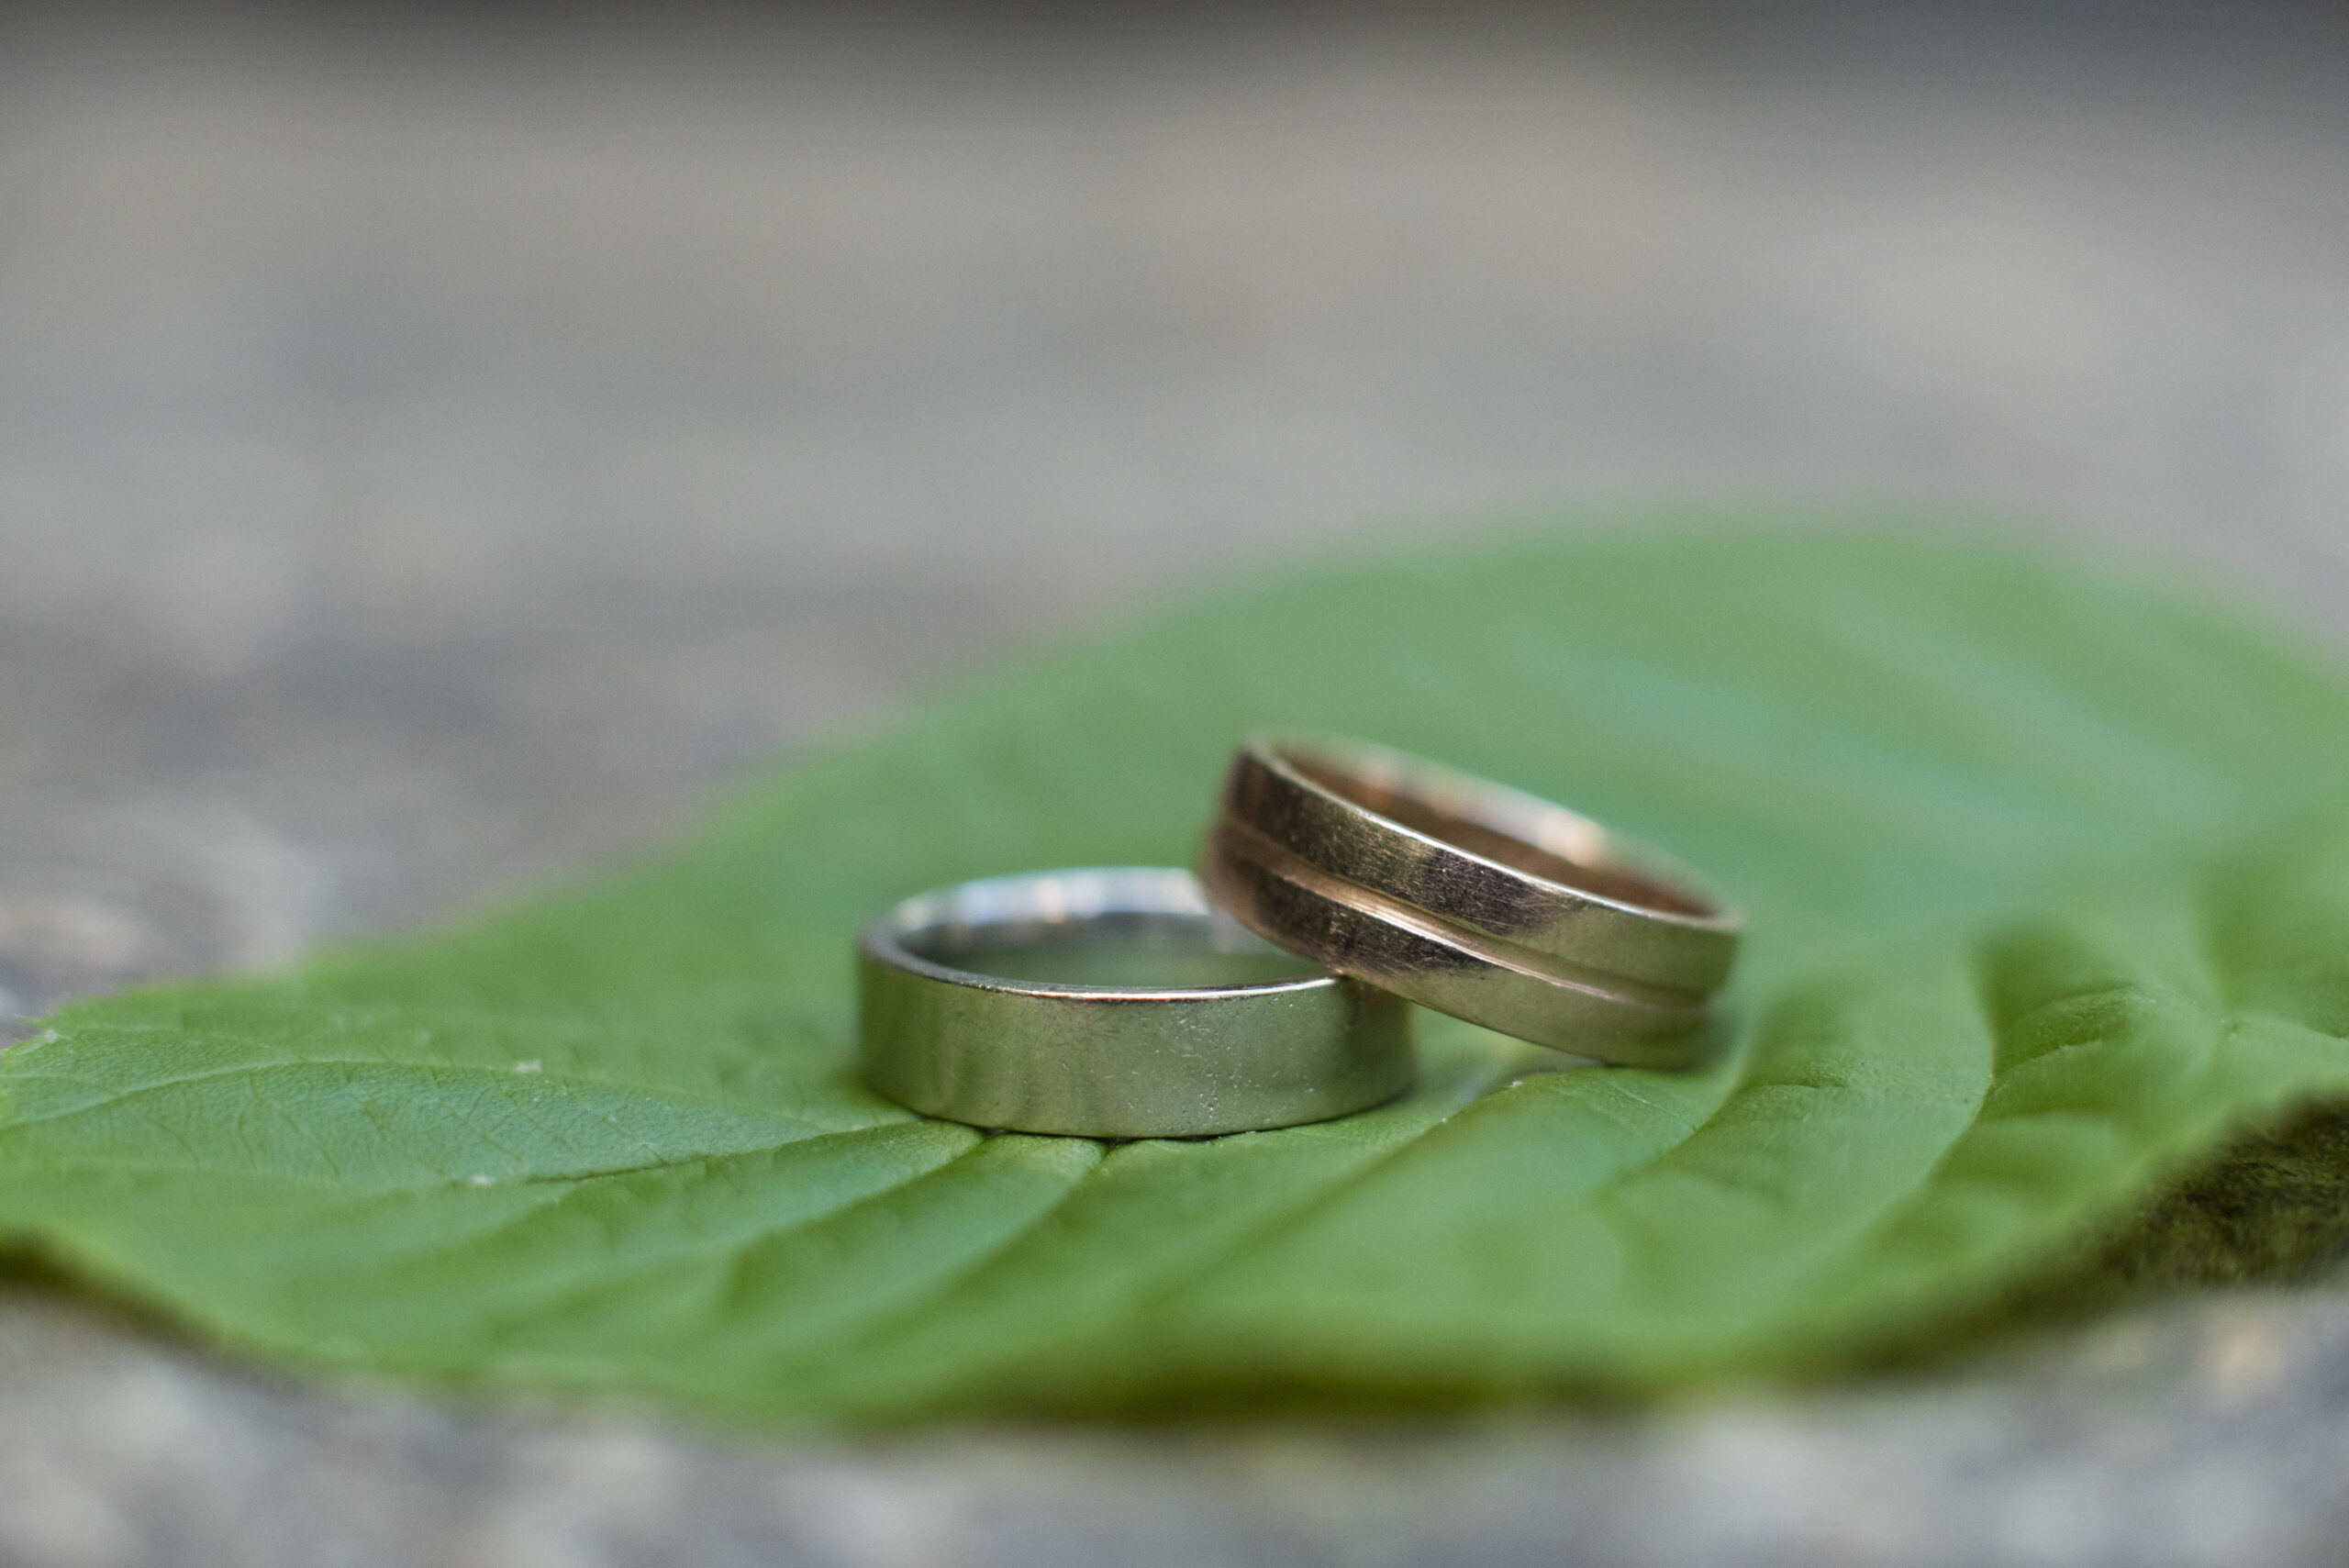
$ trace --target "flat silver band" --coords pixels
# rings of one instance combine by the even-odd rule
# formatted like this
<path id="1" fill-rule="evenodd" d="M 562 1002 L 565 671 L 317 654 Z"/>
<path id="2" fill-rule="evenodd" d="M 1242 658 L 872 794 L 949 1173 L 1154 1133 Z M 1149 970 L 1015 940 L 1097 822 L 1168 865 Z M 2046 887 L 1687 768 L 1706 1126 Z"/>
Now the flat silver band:
<path id="1" fill-rule="evenodd" d="M 1342 1116 L 1394 1097 L 1412 1078 L 1409 1011 L 1396 996 L 1321 972 L 1264 983 L 1192 988 L 1142 988 L 1012 980 L 955 966 L 956 955 L 1092 922 L 1154 921 L 1197 951 L 1267 953 L 1274 951 L 1211 905 L 1191 873 L 1169 868 L 1085 868 L 985 879 L 909 899 L 869 925 L 860 941 L 863 1075 L 875 1091 L 918 1112 L 991 1129 L 1110 1138 L 1202 1136 L 1292 1125 Z"/>

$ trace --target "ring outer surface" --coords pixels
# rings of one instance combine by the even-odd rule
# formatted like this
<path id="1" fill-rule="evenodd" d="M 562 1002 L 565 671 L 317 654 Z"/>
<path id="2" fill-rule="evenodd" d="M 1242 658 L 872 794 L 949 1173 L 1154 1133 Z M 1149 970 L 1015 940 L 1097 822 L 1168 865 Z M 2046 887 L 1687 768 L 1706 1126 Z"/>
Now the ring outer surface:
<path id="1" fill-rule="evenodd" d="M 1687 873 L 1559 806 L 1377 747 L 1316 737 L 1260 739 L 1241 747 L 1227 777 L 1221 817 L 1204 847 L 1199 873 L 1216 901 L 1260 935 L 1326 966 L 1441 1011 L 1564 1052 L 1630 1066 L 1685 1067 L 1703 1053 L 1708 995 L 1727 975 L 1741 923 L 1734 911 Z M 1310 757 L 1324 772 L 1367 777 L 1371 790 L 1405 792 L 1491 835 L 1523 835 L 1533 863 L 1596 862 L 1600 875 L 1654 895 L 1653 905 L 1580 888 L 1464 849 L 1384 816 L 1306 775 L 1289 759 Z"/>
<path id="2" fill-rule="evenodd" d="M 1723 897 L 1653 850 L 1637 848 L 1578 813 L 1511 788 L 1368 743 L 1315 737 L 1257 739 L 1240 749 L 1226 780 L 1223 816 L 1352 883 L 1547 957 L 1664 989 L 1708 995 L 1724 982 L 1733 962 L 1742 920 Z M 1408 795 L 1499 840 L 1510 840 L 1569 874 L 1598 873 L 1679 906 L 1667 908 L 1608 895 L 1481 854 L 1393 819 L 1306 775 L 1297 762 L 1313 761 L 1383 793 Z"/>
<path id="3" fill-rule="evenodd" d="M 1332 973 L 1218 987 L 1152 989 L 1089 986 L 998 978 L 916 953 L 907 941 L 952 917 L 955 898 L 1014 906 L 1026 892 L 1040 895 L 1038 908 L 1108 914 L 1217 917 L 1193 874 L 1171 868 L 1089 868 L 982 880 L 908 900 L 867 926 L 858 943 L 863 1080 L 885 1097 L 923 1114 L 1001 1130 L 1116 1139 L 1207 1136 L 1326 1120 L 1385 1102 L 1409 1086 L 1414 1071 L 1409 1008 L 1397 997 Z"/>

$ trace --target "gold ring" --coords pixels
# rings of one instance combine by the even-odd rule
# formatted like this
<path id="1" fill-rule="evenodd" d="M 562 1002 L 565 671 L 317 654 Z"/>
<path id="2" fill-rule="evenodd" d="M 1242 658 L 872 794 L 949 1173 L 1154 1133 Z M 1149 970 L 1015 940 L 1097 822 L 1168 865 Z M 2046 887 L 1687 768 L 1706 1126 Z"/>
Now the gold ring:
<path id="1" fill-rule="evenodd" d="M 1258 934 L 1332 970 L 1465 1020 L 1574 1055 L 1632 1066 L 1686 1066 L 1700 1052 L 1709 995 L 1728 978 L 1742 923 L 1737 912 L 1689 873 L 1573 811 L 1507 787 L 1366 743 L 1321 738 L 1272 738 L 1243 745 L 1226 777 L 1221 813 L 1202 853 L 1201 876 L 1214 899 Z"/>

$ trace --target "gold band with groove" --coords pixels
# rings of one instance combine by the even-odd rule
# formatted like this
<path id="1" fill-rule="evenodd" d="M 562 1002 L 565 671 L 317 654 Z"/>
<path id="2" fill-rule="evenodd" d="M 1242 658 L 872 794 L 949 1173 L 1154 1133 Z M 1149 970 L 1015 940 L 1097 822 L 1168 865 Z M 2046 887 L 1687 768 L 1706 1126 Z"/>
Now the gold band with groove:
<path id="1" fill-rule="evenodd" d="M 1451 1014 L 1564 1052 L 1630 1065 L 1684 1066 L 1699 1052 L 1709 995 L 1727 974 L 1741 922 L 1735 912 L 1687 873 L 1569 811 L 1515 791 L 1373 746 L 1321 739 L 1258 740 L 1241 748 L 1226 780 L 1222 814 L 1202 854 L 1200 875 L 1218 902 L 1261 935 L 1339 972 Z"/>

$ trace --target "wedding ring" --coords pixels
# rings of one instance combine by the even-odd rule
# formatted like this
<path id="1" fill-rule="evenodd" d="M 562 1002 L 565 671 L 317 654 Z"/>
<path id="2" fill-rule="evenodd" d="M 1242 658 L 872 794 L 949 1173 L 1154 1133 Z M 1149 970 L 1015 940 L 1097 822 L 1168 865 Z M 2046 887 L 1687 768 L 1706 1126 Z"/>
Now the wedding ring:
<path id="1" fill-rule="evenodd" d="M 1741 917 L 1691 875 L 1566 808 L 1481 779 L 1362 742 L 1303 737 L 1257 740 L 1241 748 L 1225 780 L 1221 813 L 1204 850 L 1200 873 L 1213 898 L 1257 933 L 1331 970 L 1472 1022 L 1570 1054 L 1633 1066 L 1685 1066 L 1700 1053 L 1709 995 L 1728 977 Z"/>
<path id="2" fill-rule="evenodd" d="M 860 941 L 863 1073 L 872 1088 L 909 1109 L 984 1128 L 1107 1138 L 1186 1137 L 1265 1129 L 1331 1118 L 1375 1105 L 1403 1091 L 1412 1079 L 1409 1008 L 1392 995 L 1334 975 L 1257 938 L 1211 905 L 1190 872 L 1158 868 L 1098 868 L 1026 873 L 972 882 L 907 900 L 869 925 Z"/>

